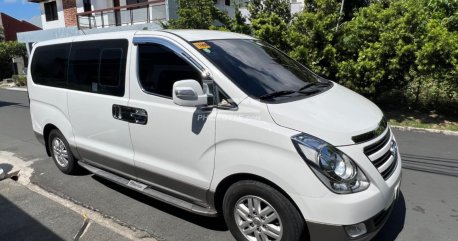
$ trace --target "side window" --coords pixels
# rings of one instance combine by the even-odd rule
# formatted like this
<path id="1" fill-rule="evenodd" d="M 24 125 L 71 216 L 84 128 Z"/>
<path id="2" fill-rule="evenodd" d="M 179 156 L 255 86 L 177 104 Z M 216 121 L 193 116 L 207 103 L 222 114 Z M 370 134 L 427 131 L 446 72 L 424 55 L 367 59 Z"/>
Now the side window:
<path id="1" fill-rule="evenodd" d="M 125 75 L 128 40 L 105 40 L 103 41 L 98 41 L 76 42 L 72 44 L 70 56 L 68 76 L 68 89 L 118 96 L 123 96 L 125 88 Z"/>
<path id="2" fill-rule="evenodd" d="M 56 45 L 39 47 L 35 50 L 32 60 L 31 69 L 32 78 L 34 83 L 44 85 L 58 87 L 64 87 L 66 84 L 68 64 L 68 59 L 70 48 L 70 44 L 60 44 Z"/>
<path id="3" fill-rule="evenodd" d="M 117 49 L 103 49 L 100 56 L 99 79 L 99 85 L 109 87 L 119 87 L 121 83 L 121 79 L 122 77 L 123 71 L 115 71 L 121 69 L 122 67 L 123 53 L 123 49 L 119 48 Z"/>
<path id="4" fill-rule="evenodd" d="M 202 78 L 200 73 L 192 66 L 169 49 L 168 48 L 158 44 L 148 44 L 146 45 L 139 45 L 138 49 L 139 67 L 139 77 L 141 86 L 146 91 L 155 94 L 171 98 L 173 85 L 176 81 L 188 79 L 193 79 L 202 84 Z"/>

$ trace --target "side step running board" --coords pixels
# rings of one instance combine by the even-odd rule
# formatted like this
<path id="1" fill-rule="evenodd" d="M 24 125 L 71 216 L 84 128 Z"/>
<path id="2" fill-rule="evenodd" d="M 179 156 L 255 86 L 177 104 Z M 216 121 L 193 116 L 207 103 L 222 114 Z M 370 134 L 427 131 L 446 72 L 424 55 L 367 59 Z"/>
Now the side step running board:
<path id="1" fill-rule="evenodd" d="M 132 180 L 127 179 L 112 173 L 103 170 L 78 160 L 78 164 L 94 174 L 108 180 L 123 186 L 137 191 L 158 200 L 169 204 L 174 206 L 200 215 L 212 217 L 218 216 L 218 214 L 215 210 L 199 206 L 188 202 L 167 194 L 161 192 L 151 188 L 145 184 Z"/>

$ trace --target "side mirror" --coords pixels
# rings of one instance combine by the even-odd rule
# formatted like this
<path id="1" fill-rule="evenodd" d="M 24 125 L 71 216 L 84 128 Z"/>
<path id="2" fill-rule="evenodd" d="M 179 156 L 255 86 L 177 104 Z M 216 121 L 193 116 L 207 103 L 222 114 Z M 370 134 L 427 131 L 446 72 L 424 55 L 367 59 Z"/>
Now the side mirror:
<path id="1" fill-rule="evenodd" d="M 200 84 L 195 80 L 184 80 L 176 81 L 173 86 L 173 100 L 176 105 L 190 107 L 195 107 L 209 104 L 208 103 L 208 96 L 204 92 Z"/>

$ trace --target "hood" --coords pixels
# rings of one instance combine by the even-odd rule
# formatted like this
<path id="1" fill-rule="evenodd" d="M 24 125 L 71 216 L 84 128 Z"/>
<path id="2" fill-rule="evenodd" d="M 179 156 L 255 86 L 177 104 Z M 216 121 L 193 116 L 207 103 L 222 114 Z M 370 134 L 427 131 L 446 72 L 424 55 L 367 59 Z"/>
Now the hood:
<path id="1" fill-rule="evenodd" d="M 278 125 L 312 135 L 336 146 L 348 145 L 355 144 L 351 138 L 358 135 L 371 131 L 377 128 L 379 123 L 383 117 L 383 114 L 379 108 L 369 100 L 358 94 L 340 85 L 334 83 L 333 87 L 327 91 L 318 95 L 300 100 L 285 103 L 275 104 L 268 104 L 269 111 L 273 119 Z"/>

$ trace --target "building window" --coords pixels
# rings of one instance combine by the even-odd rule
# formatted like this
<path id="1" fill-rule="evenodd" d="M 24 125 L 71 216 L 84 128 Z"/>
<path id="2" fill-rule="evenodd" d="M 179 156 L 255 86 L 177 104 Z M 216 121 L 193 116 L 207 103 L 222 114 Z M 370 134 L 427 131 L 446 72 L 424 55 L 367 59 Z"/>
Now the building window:
<path id="1" fill-rule="evenodd" d="M 46 21 L 53 21 L 58 20 L 58 16 L 57 7 L 56 1 L 54 1 L 50 2 L 44 3 L 44 5 Z"/>
<path id="2" fill-rule="evenodd" d="M 91 0 L 83 0 L 83 4 L 84 12 L 87 12 L 92 11 L 92 7 Z"/>
<path id="3" fill-rule="evenodd" d="M 230 6 L 230 0 L 225 0 L 225 4 L 226 6 Z"/>

